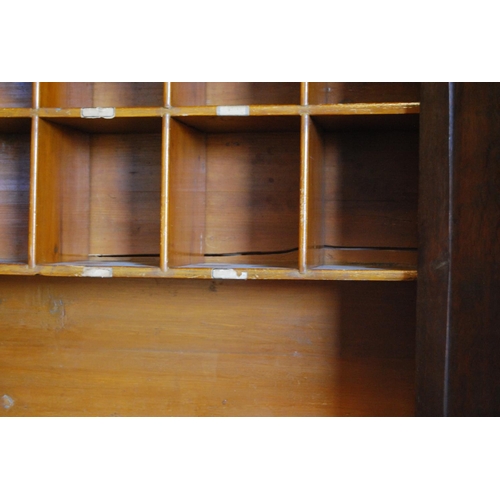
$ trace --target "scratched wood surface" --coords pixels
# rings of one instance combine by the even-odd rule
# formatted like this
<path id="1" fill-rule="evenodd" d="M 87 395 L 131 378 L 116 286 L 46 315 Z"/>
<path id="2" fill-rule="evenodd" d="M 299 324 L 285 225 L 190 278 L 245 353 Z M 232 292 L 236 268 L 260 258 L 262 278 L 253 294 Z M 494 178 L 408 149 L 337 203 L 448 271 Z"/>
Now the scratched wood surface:
<path id="1" fill-rule="evenodd" d="M 216 415 L 308 416 L 349 415 L 413 415 L 414 408 L 415 283 L 291 282 L 243 282 L 183 280 L 109 280 L 2 276 L 0 282 L 0 416 L 83 415 Z"/>

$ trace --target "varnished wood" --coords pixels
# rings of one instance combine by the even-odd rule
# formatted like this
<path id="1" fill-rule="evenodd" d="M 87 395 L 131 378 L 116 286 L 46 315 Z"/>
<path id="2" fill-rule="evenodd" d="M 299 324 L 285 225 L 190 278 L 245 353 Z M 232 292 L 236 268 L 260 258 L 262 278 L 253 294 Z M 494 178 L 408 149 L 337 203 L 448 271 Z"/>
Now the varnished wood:
<path id="1" fill-rule="evenodd" d="M 14 119 L 13 130 L 17 133 L 8 133 L 0 132 L 0 263 L 27 263 L 28 253 L 29 197 L 30 189 L 30 147 L 31 143 L 30 128 L 30 120 Z"/>
<path id="2" fill-rule="evenodd" d="M 11 82 L 0 82 L 0 108 L 30 108 L 32 105 L 32 83 L 30 82 L 17 83 Z"/>
<path id="3" fill-rule="evenodd" d="M 331 132 L 325 130 L 321 132 L 324 145 L 323 154 L 324 183 L 321 187 L 323 193 L 324 245 L 343 247 L 398 247 L 417 248 L 418 142 L 418 134 L 411 131 L 337 131 Z"/>
<path id="4" fill-rule="evenodd" d="M 418 412 L 422 415 L 475 416 L 500 416 L 500 315 L 498 305 L 500 301 L 499 233 L 500 213 L 498 202 L 500 189 L 500 86 L 496 83 L 456 83 L 452 84 L 424 84 L 422 127 L 430 148 L 423 154 L 421 184 L 424 195 L 421 212 L 421 237 L 426 249 L 420 260 L 418 340 L 418 361 L 420 365 L 417 378 Z"/>
<path id="5" fill-rule="evenodd" d="M 86 134 L 72 127 L 67 127 L 41 120 L 39 139 L 40 149 L 38 160 L 38 216 L 37 229 L 38 263 L 85 260 L 92 256 L 108 255 L 125 256 L 155 254 L 159 263 L 160 244 L 161 146 L 161 134 Z"/>
<path id="6" fill-rule="evenodd" d="M 175 120 L 170 119 L 169 136 L 168 168 L 169 176 L 168 237 L 168 266 L 174 267 L 192 264 L 202 261 L 205 250 L 206 161 L 206 138 L 202 133 Z"/>
<path id="7" fill-rule="evenodd" d="M 205 223 L 204 229 L 200 228 L 185 241 L 193 241 L 189 246 L 192 257 L 187 255 L 180 260 L 173 255 L 189 251 L 180 252 L 172 249 L 174 265 L 182 265 L 211 262 L 212 257 L 217 257 L 217 262 L 225 254 L 280 252 L 298 248 L 300 153 L 300 135 L 296 132 L 263 133 L 257 132 L 211 133 L 204 135 L 173 120 L 173 126 L 171 140 L 173 144 L 189 138 L 195 138 L 197 144 L 182 148 L 194 156 L 187 161 L 175 156 L 180 154 L 173 150 L 170 165 L 171 178 L 178 184 L 171 184 L 170 196 L 176 196 L 175 191 L 185 193 L 182 201 L 172 204 L 170 227 L 179 235 L 175 239 L 182 242 L 179 231 L 186 231 L 199 220 Z M 297 261 L 291 260 L 288 253 L 280 257 L 272 256 L 273 261 L 280 261 L 283 267 L 297 267 Z M 187 178 L 189 171 L 196 172 L 204 158 L 206 165 L 197 177 Z M 192 183 L 193 187 L 179 188 L 179 176 Z M 245 255 L 242 260 L 249 264 L 254 264 L 253 255 Z M 228 255 L 224 262 L 234 262 L 233 255 Z M 199 189 L 205 189 L 205 194 L 199 194 Z M 190 209 L 186 211 L 182 207 L 187 204 Z M 185 222 L 186 215 L 193 220 Z"/>
<path id="8" fill-rule="evenodd" d="M 197 83 L 171 83 L 171 106 L 201 106 L 205 105 L 212 106 L 226 105 L 285 104 L 300 104 L 300 83 L 288 82 L 284 83 L 270 82 L 249 82 L 245 83 L 239 82 L 219 82 Z"/>
<path id="9" fill-rule="evenodd" d="M 420 83 L 386 83 L 382 82 L 370 83 L 363 83 L 359 82 L 349 83 L 308 82 L 309 98 L 309 104 L 362 103 L 393 102 L 416 102 L 420 101 Z"/>
<path id="10" fill-rule="evenodd" d="M 33 87 L 33 108 L 0 108 L 0 134 L 22 133 L 31 141 L 31 208 L 27 217 L 27 254 L 20 264 L 0 263 L 0 383 L 0 415 L 414 415 L 415 407 L 416 198 L 419 103 L 409 92 L 389 95 L 379 86 L 349 88 L 341 101 L 329 91 L 323 96 L 307 83 L 207 83 L 196 84 L 44 83 Z M 81 106 L 116 107 L 114 119 L 81 119 Z M 249 116 L 218 116 L 220 106 L 246 105 Z M 213 280 L 223 270 L 229 279 Z"/>
<path id="11" fill-rule="evenodd" d="M 255 415 L 266 416 L 347 415 L 412 415 L 414 411 L 414 283 L 311 283 L 123 280 L 105 280 L 4 277 L 0 282 L 0 312 L 3 328 L 0 356 L 0 390 L 14 402 L 10 408 L 0 407 L 1 415 L 185 415 Z M 358 314 L 361 301 L 367 314 Z"/>
<path id="12" fill-rule="evenodd" d="M 102 82 L 92 83 L 83 82 L 77 83 L 65 83 L 48 82 L 40 84 L 40 106 L 49 108 L 80 107 L 156 107 L 164 105 L 164 94 L 163 83 L 119 83 L 115 82 L 107 83 Z"/>

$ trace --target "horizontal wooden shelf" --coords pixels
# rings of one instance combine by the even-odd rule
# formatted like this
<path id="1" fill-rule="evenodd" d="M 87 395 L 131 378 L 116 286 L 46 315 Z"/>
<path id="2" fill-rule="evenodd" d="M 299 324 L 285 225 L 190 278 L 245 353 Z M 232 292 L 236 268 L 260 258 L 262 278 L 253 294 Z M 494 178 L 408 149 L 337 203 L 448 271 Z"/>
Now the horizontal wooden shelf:
<path id="1" fill-rule="evenodd" d="M 0 273 L 82 276 L 93 268 L 111 268 L 113 276 L 212 278 L 214 269 L 244 269 L 249 279 L 358 279 L 403 280 L 416 278 L 419 93 L 415 84 L 247 83 L 99 83 L 0 84 Z M 94 109 L 92 114 L 111 118 L 84 118 L 83 108 L 115 108 L 106 112 Z"/>

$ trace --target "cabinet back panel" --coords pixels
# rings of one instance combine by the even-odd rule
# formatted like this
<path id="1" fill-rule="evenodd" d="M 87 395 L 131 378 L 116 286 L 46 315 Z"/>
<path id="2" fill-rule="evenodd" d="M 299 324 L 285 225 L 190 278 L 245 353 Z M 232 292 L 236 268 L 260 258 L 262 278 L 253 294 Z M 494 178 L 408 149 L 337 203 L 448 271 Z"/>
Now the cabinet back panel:
<path id="1" fill-rule="evenodd" d="M 29 133 L 23 134 L 8 134 L 0 133 L 0 261 L 26 262 L 28 252 L 29 191 L 30 187 L 30 146 L 31 142 Z"/>
<path id="2" fill-rule="evenodd" d="M 207 186 L 205 248 L 206 254 L 216 254 L 250 252 L 267 252 L 289 250 L 298 247 L 300 160 L 300 138 L 298 133 L 257 133 L 207 134 Z M 280 257 L 276 256 L 276 260 L 286 263 L 291 259 L 285 254 Z M 253 263 L 252 256 L 245 256 L 245 262 Z M 293 268 L 299 263 L 295 260 Z"/>
<path id="3" fill-rule="evenodd" d="M 323 192 L 318 194 L 323 200 L 325 222 L 324 233 L 324 244 L 345 247 L 417 247 L 418 131 L 364 131 L 362 132 L 329 132 L 324 134 L 324 181 Z"/>
<path id="4" fill-rule="evenodd" d="M 88 83 L 90 82 L 66 83 L 49 82 L 40 84 L 40 107 L 156 107 L 163 106 L 163 99 L 164 87 L 163 83 L 109 82 Z"/>
<path id="5" fill-rule="evenodd" d="M 32 107 L 32 88 L 33 84 L 29 82 L 9 83 L 11 82 L 0 82 L 0 108 L 3 107 L 7 108 L 12 107 L 23 107 L 28 108 Z"/>
<path id="6" fill-rule="evenodd" d="M 308 84 L 309 90 L 309 104 L 331 104 L 354 103 L 404 102 L 420 102 L 420 83 L 387 83 L 383 82 L 367 83 L 358 82 L 346 83 L 313 82 Z"/>
<path id="7" fill-rule="evenodd" d="M 105 134 L 91 136 L 90 143 L 90 254 L 119 255 L 148 254 L 160 254 L 161 186 L 161 134 Z"/>
<path id="8" fill-rule="evenodd" d="M 300 104 L 300 83 L 292 82 L 219 82 L 197 83 L 171 83 L 172 106 L 229 105 Z"/>
<path id="9" fill-rule="evenodd" d="M 0 393 L 13 399 L 12 407 L 0 407 L 1 415 L 270 415 L 413 415 L 414 408 L 415 283 L 299 282 L 231 282 L 225 281 L 117 279 L 109 280 L 2 276 L 0 280 L 0 315 L 2 326 L 0 348 Z"/>

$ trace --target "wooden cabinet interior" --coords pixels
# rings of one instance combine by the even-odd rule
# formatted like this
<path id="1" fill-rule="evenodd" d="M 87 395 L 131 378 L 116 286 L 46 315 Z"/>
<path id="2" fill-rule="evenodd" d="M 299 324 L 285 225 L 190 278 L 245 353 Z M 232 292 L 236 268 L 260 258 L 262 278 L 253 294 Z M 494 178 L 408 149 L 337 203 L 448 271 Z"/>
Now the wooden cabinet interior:
<path id="1" fill-rule="evenodd" d="M 413 415 L 415 406 L 415 328 L 418 176 L 419 84 L 245 83 L 203 83 L 64 83 L 0 84 L 0 276 L 0 314 L 4 333 L 0 348 L 0 390 L 17 402 L 9 411 L 10 415 Z M 116 107 L 115 118 L 81 119 L 79 107 Z M 224 276 L 247 278 L 247 282 L 217 279 Z M 246 106 L 236 110 L 219 110 L 214 106 Z M 111 280 L 96 280 L 85 276 L 113 276 Z"/>
<path id="2" fill-rule="evenodd" d="M 180 119 L 172 118 L 171 129 L 169 215 L 170 225 L 169 265 L 173 267 L 187 265 L 208 264 L 215 266 L 219 263 L 286 267 L 297 268 L 299 223 L 300 161 L 300 117 L 242 117 L 230 118 L 210 117 L 206 119 L 188 120 L 189 126 Z"/>
<path id="3" fill-rule="evenodd" d="M 0 263 L 12 263 L 27 264 L 28 254 L 28 233 L 30 198 L 30 168 L 31 120 L 26 118 L 18 118 L 7 120 L 0 118 Z"/>
<path id="4" fill-rule="evenodd" d="M 39 142 L 37 199 L 39 207 L 36 216 L 37 261 L 43 264 L 78 261 L 123 261 L 130 263 L 159 266 L 160 243 L 161 155 L 162 147 L 161 118 L 136 118 L 127 121 L 115 120 L 97 122 L 79 118 L 71 118 L 54 123 L 48 119 L 40 119 L 38 125 Z M 99 130 L 104 125 L 105 130 Z"/>
<path id="5" fill-rule="evenodd" d="M 232 105 L 274 105 L 301 104 L 301 90 L 300 83 L 288 82 L 279 83 L 273 82 L 208 82 L 206 83 L 172 83 L 170 97 L 172 106 L 209 106 Z"/>
<path id="6" fill-rule="evenodd" d="M 49 108 L 72 107 L 159 107 L 164 105 L 164 87 L 162 83 L 113 83 L 109 82 L 88 83 L 84 82 L 76 83 L 53 83 L 40 83 L 40 106 Z"/>

